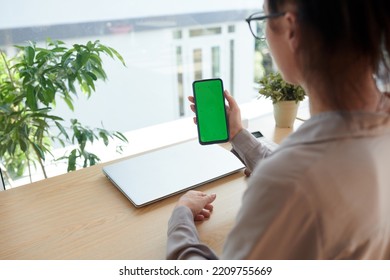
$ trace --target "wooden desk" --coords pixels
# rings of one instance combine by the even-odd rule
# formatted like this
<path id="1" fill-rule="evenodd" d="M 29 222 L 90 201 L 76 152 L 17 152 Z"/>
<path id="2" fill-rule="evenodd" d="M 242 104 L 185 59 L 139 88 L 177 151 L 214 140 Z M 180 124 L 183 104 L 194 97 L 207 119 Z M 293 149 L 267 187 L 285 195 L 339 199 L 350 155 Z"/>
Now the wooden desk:
<path id="1" fill-rule="evenodd" d="M 178 196 L 172 197 L 145 207 L 137 209 L 114 187 L 101 171 L 103 164 L 74 172 L 6 191 L 0 193 L 0 259 L 165 259 L 167 223 Z M 238 210 L 240 206 L 242 194 L 246 187 L 246 179 L 242 171 L 198 188 L 203 191 L 217 194 L 212 217 L 207 221 L 197 224 L 202 241 L 211 246 L 217 254 L 221 253 L 225 237 L 233 225 Z M 289 133 L 291 129 L 279 129 L 274 127 L 273 117 L 270 115 L 253 121 L 249 128 L 253 130 L 261 130 L 265 136 L 278 142 Z M 299 126 L 298 120 L 295 127 Z"/>

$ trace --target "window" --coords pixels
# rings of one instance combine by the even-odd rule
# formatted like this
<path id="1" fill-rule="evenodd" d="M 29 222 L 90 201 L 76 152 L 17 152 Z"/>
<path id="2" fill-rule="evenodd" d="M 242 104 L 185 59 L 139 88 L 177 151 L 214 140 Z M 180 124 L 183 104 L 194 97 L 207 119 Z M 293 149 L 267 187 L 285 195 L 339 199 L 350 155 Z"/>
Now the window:
<path id="1" fill-rule="evenodd" d="M 185 110 L 183 84 L 183 68 L 182 53 L 182 49 L 179 45 L 176 49 L 177 70 L 177 86 L 178 84 L 177 93 L 178 91 L 179 113 L 180 117 L 184 116 L 185 114 Z"/>
<path id="2" fill-rule="evenodd" d="M 123 67 L 119 62 L 114 62 L 107 58 L 104 65 L 108 75 L 108 81 L 99 85 L 90 100 L 79 99 L 74 113 L 69 112 L 64 104 L 58 104 L 57 111 L 66 118 L 77 118 L 82 122 L 94 128 L 102 124 L 109 129 L 127 131 L 192 115 L 186 107 L 186 97 L 191 94 L 191 84 L 193 79 L 220 77 L 224 80 L 225 87 L 241 89 L 235 95 L 239 102 L 247 102 L 256 96 L 253 84 L 254 41 L 244 20 L 249 14 L 262 8 L 262 3 L 256 0 L 234 1 L 212 0 L 206 5 L 199 5 L 198 1 L 188 0 L 184 6 L 179 0 L 121 1 L 98 5 L 92 0 L 79 1 L 71 0 L 64 6 L 57 0 L 48 2 L 43 0 L 22 0 L 17 2 L 8 2 L 2 9 L 2 16 L 0 20 L 0 48 L 5 49 L 10 56 L 16 52 L 14 45 L 23 45 L 30 40 L 44 46 L 46 38 L 63 40 L 68 46 L 75 43 L 85 43 L 90 40 L 99 40 L 104 44 L 114 48 L 124 57 L 127 67 Z M 14 10 L 20 6 L 26 7 L 15 15 Z M 233 62 L 240 60 L 239 65 Z M 106 112 L 99 115 L 95 112 Z M 62 7 L 59 12 L 58 6 Z"/>
<path id="3" fill-rule="evenodd" d="M 182 30 L 175 30 L 173 33 L 173 38 L 176 39 L 181 39 L 182 37 Z"/>
<path id="4" fill-rule="evenodd" d="M 202 67 L 203 66 L 202 61 L 202 49 L 194 49 L 193 52 L 193 57 L 194 75 L 194 80 L 199 80 L 203 78 L 203 74 Z"/>
<path id="5" fill-rule="evenodd" d="M 124 132 L 192 116 L 187 100 L 188 95 L 192 95 L 192 80 L 219 77 L 224 81 L 224 85 L 235 97 L 239 103 L 247 102 L 257 97 L 257 91 L 254 84 L 255 41 L 248 28 L 245 18 L 262 7 L 262 1 L 254 0 L 235 1 L 215 0 L 208 1 L 207 5 L 199 5 L 199 1 L 187 0 L 185 6 L 181 0 L 140 0 L 128 1 L 124 0 L 110 1 L 103 0 L 97 5 L 95 0 L 68 0 L 65 5 L 59 0 L 21 0 L 17 2 L 8 1 L 3 5 L 0 20 L 0 48 L 10 56 L 16 53 L 15 45 L 24 45 L 33 40 L 43 47 L 47 38 L 62 40 L 69 46 L 73 44 L 97 40 L 117 50 L 123 57 L 127 66 L 108 58 L 104 60 L 103 65 L 108 77 L 108 81 L 99 84 L 89 100 L 82 98 L 76 101 L 74 112 L 70 112 L 65 104 L 58 102 L 55 114 L 60 115 L 65 119 L 77 118 L 82 123 L 91 127 L 100 127 L 103 122 L 105 128 Z"/>
<path id="6" fill-rule="evenodd" d="M 189 32 L 189 36 L 192 37 L 197 37 L 201 36 L 214 35 L 221 34 L 222 30 L 220 27 L 214 27 L 214 28 L 196 29 L 191 29 Z"/>
<path id="7" fill-rule="evenodd" d="M 234 63 L 235 55 L 235 43 L 233 39 L 229 41 L 230 66 L 229 68 L 230 72 L 230 92 L 234 97 L 234 73 L 235 67 Z"/>
<path id="8" fill-rule="evenodd" d="M 212 78 L 216 78 L 220 77 L 220 47 L 218 46 L 214 46 L 216 47 L 212 47 Z"/>

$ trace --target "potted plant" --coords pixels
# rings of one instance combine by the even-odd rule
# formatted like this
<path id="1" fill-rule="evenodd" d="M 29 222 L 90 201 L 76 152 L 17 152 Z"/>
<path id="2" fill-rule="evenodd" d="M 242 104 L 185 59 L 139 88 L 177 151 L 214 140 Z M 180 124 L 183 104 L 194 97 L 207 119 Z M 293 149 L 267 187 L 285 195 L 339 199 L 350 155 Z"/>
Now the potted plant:
<path id="1" fill-rule="evenodd" d="M 105 80 L 107 76 L 102 65 L 102 54 L 118 59 L 124 64 L 123 59 L 117 51 L 96 41 L 85 44 L 76 44 L 69 48 L 63 42 L 48 40 L 45 48 L 38 47 L 35 43 L 31 42 L 26 46 L 15 46 L 20 50 L 16 56 L 9 58 L 0 49 L 0 160 L 10 174 L 22 175 L 27 167 L 31 179 L 31 167 L 40 166 L 45 178 L 47 178 L 44 161 L 51 152 L 54 142 L 75 147 L 61 158 L 67 160 L 68 172 L 76 169 L 77 165 L 84 167 L 96 164 L 99 160 L 98 156 L 87 150 L 87 144 L 99 139 L 107 145 L 111 139 L 117 138 L 121 141 L 127 142 L 126 136 L 119 132 L 112 132 L 102 128 L 92 128 L 84 127 L 77 119 L 67 123 L 59 116 L 53 115 L 52 110 L 59 99 L 63 99 L 71 110 L 75 109 L 73 100 L 78 94 L 83 93 L 89 97 L 95 90 L 95 81 L 100 80 Z"/>
<path id="2" fill-rule="evenodd" d="M 259 90 L 259 95 L 272 100 L 274 108 L 274 114 L 276 126 L 284 128 L 288 128 L 292 127 L 297 114 L 297 110 L 300 102 L 305 98 L 305 93 L 301 86 L 293 85 L 285 82 L 278 71 L 264 76 L 259 82 L 261 86 Z"/>

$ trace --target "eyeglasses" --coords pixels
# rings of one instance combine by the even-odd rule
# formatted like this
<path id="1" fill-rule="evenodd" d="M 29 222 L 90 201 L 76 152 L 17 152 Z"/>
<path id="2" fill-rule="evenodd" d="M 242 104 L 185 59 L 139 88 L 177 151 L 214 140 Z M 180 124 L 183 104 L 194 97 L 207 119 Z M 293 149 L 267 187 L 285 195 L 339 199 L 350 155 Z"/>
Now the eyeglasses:
<path id="1" fill-rule="evenodd" d="M 251 15 L 246 19 L 245 20 L 248 24 L 251 32 L 256 39 L 261 40 L 265 40 L 265 20 L 270 18 L 274 18 L 282 16 L 286 13 L 285 12 L 273 13 L 266 15 L 262 12 L 258 12 Z"/>

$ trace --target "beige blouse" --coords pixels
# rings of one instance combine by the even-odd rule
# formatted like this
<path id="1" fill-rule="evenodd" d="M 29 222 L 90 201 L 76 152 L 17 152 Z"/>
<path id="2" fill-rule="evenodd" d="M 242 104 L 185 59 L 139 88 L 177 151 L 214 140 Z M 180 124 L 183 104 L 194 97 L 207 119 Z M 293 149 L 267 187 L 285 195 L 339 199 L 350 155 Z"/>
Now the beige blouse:
<path id="1" fill-rule="evenodd" d="M 233 148 L 252 172 L 234 228 L 227 237 L 221 258 L 226 259 L 390 259 L 390 116 L 385 113 L 345 113 L 329 112 L 314 116 L 291 135 L 272 154 L 260 144 L 248 131 L 241 131 L 232 141 Z M 175 209 L 169 221 L 167 252 L 167 259 L 216 259 L 217 257 L 210 248 L 200 242 L 191 212 L 188 208 L 182 206 Z"/>

